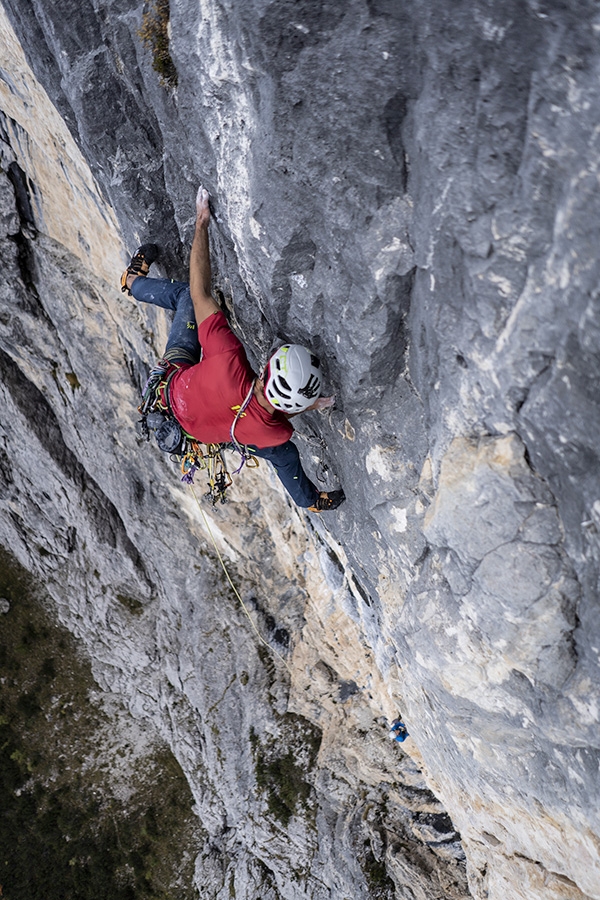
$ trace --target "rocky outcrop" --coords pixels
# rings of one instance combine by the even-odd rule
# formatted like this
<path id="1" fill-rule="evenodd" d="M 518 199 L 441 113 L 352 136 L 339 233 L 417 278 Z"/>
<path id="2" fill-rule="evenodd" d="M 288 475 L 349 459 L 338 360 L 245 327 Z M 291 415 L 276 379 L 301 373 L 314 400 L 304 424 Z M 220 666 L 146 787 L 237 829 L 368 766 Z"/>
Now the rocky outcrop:
<path id="1" fill-rule="evenodd" d="M 207 838 L 198 850 L 197 879 L 214 897 L 354 897 L 599 898 L 597 569 L 598 563 L 597 244 L 599 83 L 595 4 L 507 3 L 497 10 L 482 2 L 392 4 L 382 0 L 305 4 L 170 1 L 146 8 L 127 0 L 97 4 L 4 0 L 7 68 L 2 70 L 1 256 L 2 540 L 29 569 L 43 575 L 63 620 L 90 651 L 98 684 L 122 696 L 134 717 L 152 719 L 184 767 Z M 299 422 L 298 445 L 314 478 L 346 487 L 348 501 L 336 514 L 316 518 L 291 508 L 266 468 L 243 473 L 228 506 L 212 510 L 197 504 L 156 449 L 140 444 L 132 427 L 139 388 L 164 343 L 168 322 L 131 304 L 114 286 L 127 252 L 142 238 L 161 242 L 163 272 L 183 277 L 198 181 L 212 193 L 215 288 L 257 365 L 281 338 L 310 343 L 323 358 L 337 407 Z M 402 709 L 412 735 L 402 749 L 386 740 L 385 723 Z M 243 601 L 232 593 L 217 556 L 221 554 Z"/>

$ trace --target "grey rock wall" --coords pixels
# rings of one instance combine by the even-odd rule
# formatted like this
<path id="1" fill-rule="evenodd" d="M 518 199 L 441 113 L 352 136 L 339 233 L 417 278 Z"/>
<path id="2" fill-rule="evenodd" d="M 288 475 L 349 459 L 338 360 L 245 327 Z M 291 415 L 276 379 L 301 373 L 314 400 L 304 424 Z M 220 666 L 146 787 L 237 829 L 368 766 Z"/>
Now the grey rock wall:
<path id="1" fill-rule="evenodd" d="M 64 619 L 92 650 L 100 683 L 129 697 L 132 714 L 156 719 L 187 772 L 209 840 L 198 859 L 198 879 L 216 895 L 310 897 L 464 897 L 459 831 L 474 898 L 600 898 L 598 795 L 598 376 L 598 93 L 597 8 L 594 3 L 385 2 L 170 2 L 170 50 L 178 86 L 162 85 L 139 35 L 146 8 L 127 0 L 87 3 L 2 0 L 28 59 L 83 155 L 63 144 L 62 168 L 83 178 L 69 209 L 87 211 L 70 231 L 64 224 L 65 185 L 33 161 L 42 101 L 18 124 L 11 106 L 24 90 L 9 67 L 4 71 L 3 214 L 5 221 L 2 353 L 4 423 L 5 469 L 3 541 L 51 581 Z M 131 428 L 138 389 L 167 332 L 162 318 L 134 308 L 108 284 L 138 240 L 152 238 L 164 246 L 163 272 L 182 277 L 191 233 L 194 193 L 200 180 L 212 191 L 215 287 L 257 364 L 281 338 L 310 343 L 323 357 L 336 408 L 299 421 L 298 442 L 309 469 L 349 494 L 341 511 L 317 521 L 288 507 L 265 471 L 244 475 L 232 505 L 215 513 L 215 534 L 270 651 L 259 642 L 222 578 L 202 516 L 157 454 L 137 445 Z M 286 823 L 272 782 L 281 744 L 308 778 Z M 401 707 L 410 727 L 407 755 L 384 741 L 383 721 Z M 49 493 L 17 457 L 20 439 L 54 481 Z"/>

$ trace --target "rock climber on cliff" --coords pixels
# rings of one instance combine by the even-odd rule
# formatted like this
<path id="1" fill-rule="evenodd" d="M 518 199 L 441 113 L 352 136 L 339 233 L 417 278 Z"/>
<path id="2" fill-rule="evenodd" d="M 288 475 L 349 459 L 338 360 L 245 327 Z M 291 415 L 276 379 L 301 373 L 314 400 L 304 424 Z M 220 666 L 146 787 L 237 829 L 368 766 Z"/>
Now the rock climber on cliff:
<path id="1" fill-rule="evenodd" d="M 290 439 L 294 429 L 288 419 L 303 411 L 325 408 L 333 404 L 334 397 L 321 397 L 320 361 L 303 346 L 286 344 L 273 354 L 262 373 L 257 376 L 250 367 L 243 345 L 230 329 L 225 316 L 212 296 L 208 230 L 210 215 L 208 192 L 201 186 L 196 197 L 196 223 L 189 264 L 190 283 L 147 277 L 150 266 L 159 254 L 155 244 L 144 244 L 135 253 L 121 280 L 121 288 L 137 300 L 175 311 L 163 361 L 166 370 L 162 386 L 163 408 L 177 421 L 185 433 L 203 444 L 228 444 L 271 462 L 284 486 L 297 505 L 316 512 L 336 509 L 345 499 L 344 490 L 318 491 L 303 471 L 297 448 Z"/>

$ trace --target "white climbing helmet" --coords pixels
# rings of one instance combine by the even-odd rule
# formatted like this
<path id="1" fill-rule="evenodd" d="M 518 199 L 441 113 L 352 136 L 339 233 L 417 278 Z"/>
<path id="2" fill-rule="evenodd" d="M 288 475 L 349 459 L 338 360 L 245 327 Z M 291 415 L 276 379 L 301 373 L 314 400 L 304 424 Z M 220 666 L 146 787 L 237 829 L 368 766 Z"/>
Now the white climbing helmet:
<path id="1" fill-rule="evenodd" d="M 287 413 L 300 412 L 308 408 L 321 393 L 321 372 L 319 359 L 303 346 L 294 344 L 284 344 L 269 360 L 265 382 L 265 394 L 269 402 L 276 408 Z"/>

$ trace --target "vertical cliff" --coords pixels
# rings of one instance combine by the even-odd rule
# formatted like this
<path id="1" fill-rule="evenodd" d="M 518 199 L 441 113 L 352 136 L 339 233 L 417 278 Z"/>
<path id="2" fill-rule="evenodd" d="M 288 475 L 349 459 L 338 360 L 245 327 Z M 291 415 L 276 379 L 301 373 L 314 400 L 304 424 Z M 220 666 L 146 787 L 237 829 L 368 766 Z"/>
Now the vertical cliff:
<path id="1" fill-rule="evenodd" d="M 45 581 L 61 619 L 88 650 L 98 684 L 122 698 L 134 719 L 152 721 L 183 766 L 204 831 L 197 853 L 196 881 L 208 897 L 288 898 L 600 898 L 598 600 L 598 230 L 599 21 L 595 4 L 459 2 L 191 2 L 4 0 L 0 172 L 2 303 L 0 315 L 2 543 Z M 184 276 L 198 181 L 212 191 L 215 290 L 257 365 L 282 338 L 310 344 L 321 355 L 337 407 L 298 419 L 298 444 L 310 472 L 330 487 L 342 482 L 349 500 L 337 513 L 316 517 L 291 507 L 266 467 L 243 473 L 226 507 L 202 508 L 158 450 L 139 441 L 133 428 L 139 388 L 168 334 L 166 317 L 134 306 L 116 288 L 127 254 L 144 238 L 161 243 L 163 273 Z M 412 736 L 401 749 L 387 740 L 385 722 L 402 709 Z M 243 601 L 234 594 L 219 562 L 220 553 Z"/>

